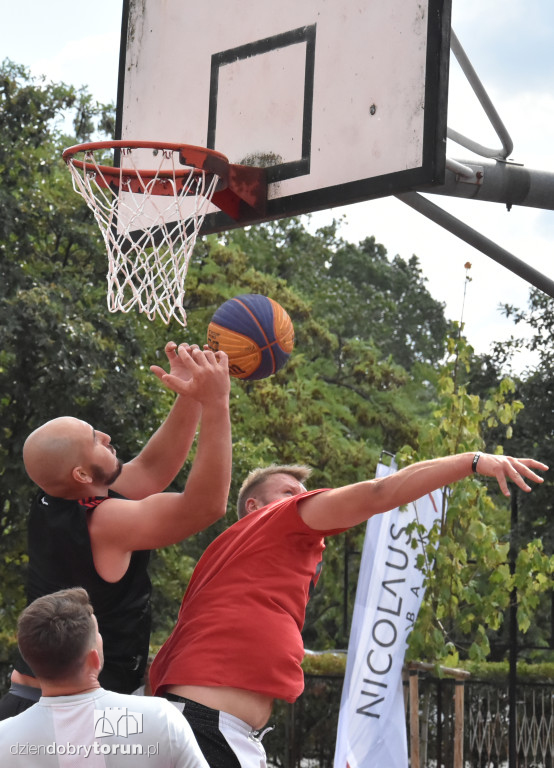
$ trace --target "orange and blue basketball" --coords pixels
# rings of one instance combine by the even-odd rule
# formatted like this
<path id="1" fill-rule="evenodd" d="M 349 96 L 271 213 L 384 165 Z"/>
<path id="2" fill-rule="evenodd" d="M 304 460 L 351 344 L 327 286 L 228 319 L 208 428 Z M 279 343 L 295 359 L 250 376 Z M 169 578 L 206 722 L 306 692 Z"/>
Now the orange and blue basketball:
<path id="1" fill-rule="evenodd" d="M 230 375 L 245 380 L 254 380 L 266 378 L 281 369 L 287 361 L 292 351 L 294 343 L 294 329 L 290 317 L 280 304 L 264 295 L 256 294 L 243 294 L 226 301 L 216 310 L 209 324 L 207 342 L 212 351 L 222 350 L 228 355 Z"/>

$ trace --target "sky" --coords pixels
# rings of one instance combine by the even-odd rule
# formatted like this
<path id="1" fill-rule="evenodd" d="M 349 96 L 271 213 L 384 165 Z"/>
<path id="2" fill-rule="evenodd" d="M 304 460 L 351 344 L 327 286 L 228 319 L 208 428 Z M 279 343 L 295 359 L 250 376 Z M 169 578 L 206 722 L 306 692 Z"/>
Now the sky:
<path id="1" fill-rule="evenodd" d="M 514 142 L 512 159 L 528 168 L 554 173 L 554 3 L 550 0 L 452 0 L 452 27 Z M 384 246 L 391 257 L 397 254 L 406 259 L 417 254 L 432 297 L 445 303 L 447 317 L 459 321 L 463 317 L 467 337 L 478 353 L 488 352 L 492 341 L 503 341 L 519 330 L 498 309 L 505 303 L 525 308 L 530 287 L 525 281 L 394 198 L 384 198 L 313 214 L 309 227 L 316 227 L 336 218 L 341 221 L 339 234 L 356 243 L 371 235 Z M 3 21 L 0 27 L 0 59 L 9 58 L 28 67 L 34 75 L 45 75 L 47 79 L 87 87 L 97 100 L 116 103 L 122 3 L 118 0 L 49 0 L 41 3 L 36 0 L 0 0 Z M 501 204 L 427 195 L 430 200 L 553 279 L 554 211 L 515 206 L 509 211 Z M 501 146 L 453 56 L 450 60 L 448 126 L 487 146 Z M 478 159 L 462 147 L 448 141 L 447 157 L 454 159 Z M 525 352 L 514 364 L 518 369 L 534 362 Z M 466 284 L 466 262 L 471 263 L 470 282 Z"/>

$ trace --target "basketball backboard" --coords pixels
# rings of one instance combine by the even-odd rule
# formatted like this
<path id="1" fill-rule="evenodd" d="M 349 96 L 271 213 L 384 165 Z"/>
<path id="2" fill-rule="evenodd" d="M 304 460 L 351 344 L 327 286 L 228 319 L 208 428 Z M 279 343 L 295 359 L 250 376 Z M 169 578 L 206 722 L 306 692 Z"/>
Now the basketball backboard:
<path id="1" fill-rule="evenodd" d="M 268 186 L 267 208 L 263 214 L 253 213 L 238 223 L 212 205 L 204 221 L 203 232 L 224 230 L 235 226 L 333 207 L 444 182 L 450 19 L 450 0 L 220 0 L 124 0 L 116 138 L 179 142 L 211 148 L 227 156 L 231 163 L 266 167 Z"/>

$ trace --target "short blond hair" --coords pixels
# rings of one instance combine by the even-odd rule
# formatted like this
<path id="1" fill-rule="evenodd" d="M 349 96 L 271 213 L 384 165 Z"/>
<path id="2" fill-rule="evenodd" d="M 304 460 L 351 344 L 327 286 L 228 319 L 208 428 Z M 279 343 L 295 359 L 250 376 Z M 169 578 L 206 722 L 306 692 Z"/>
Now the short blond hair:
<path id="1" fill-rule="evenodd" d="M 271 476 L 277 474 L 289 474 L 303 484 L 312 473 L 312 469 L 305 465 L 279 465 L 273 464 L 267 467 L 259 468 L 253 470 L 248 474 L 239 491 L 237 503 L 237 512 L 239 520 L 246 515 L 245 505 L 250 493 L 261 485 Z"/>

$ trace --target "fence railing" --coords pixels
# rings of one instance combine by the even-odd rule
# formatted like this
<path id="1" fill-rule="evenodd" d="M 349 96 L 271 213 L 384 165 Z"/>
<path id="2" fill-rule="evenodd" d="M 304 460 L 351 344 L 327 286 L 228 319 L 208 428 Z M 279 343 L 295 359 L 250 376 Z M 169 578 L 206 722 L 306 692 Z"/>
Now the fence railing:
<path id="1" fill-rule="evenodd" d="M 516 724 L 509 725 L 508 682 L 494 683 L 469 679 L 464 682 L 463 745 L 463 768 L 508 768 L 508 738 L 510 726 L 516 728 L 517 768 L 554 768 L 554 683 L 520 683 L 517 690 Z M 306 676 L 306 690 L 294 705 L 278 704 L 271 722 L 277 727 L 263 739 L 270 764 L 280 768 L 333 768 L 334 753 L 342 683 L 342 677 Z M 418 705 L 419 735 L 419 767 L 411 764 L 410 768 L 454 768 L 456 756 L 456 701 L 460 681 L 424 675 L 419 678 Z M 407 738 L 410 746 L 410 712 L 407 704 L 406 713 Z"/>
<path id="2" fill-rule="evenodd" d="M 470 684 L 471 702 L 467 715 L 467 756 L 472 761 L 467 764 L 482 767 L 508 765 L 508 737 L 510 726 L 508 714 L 508 692 L 506 686 L 494 686 L 474 681 Z M 554 685 L 527 684 L 518 688 L 515 729 L 518 768 L 554 768 Z"/>

